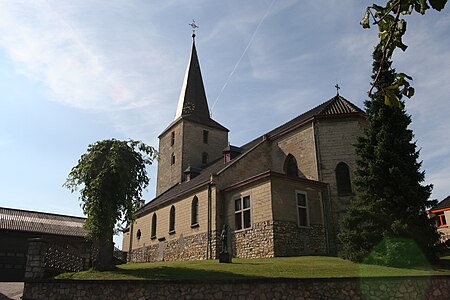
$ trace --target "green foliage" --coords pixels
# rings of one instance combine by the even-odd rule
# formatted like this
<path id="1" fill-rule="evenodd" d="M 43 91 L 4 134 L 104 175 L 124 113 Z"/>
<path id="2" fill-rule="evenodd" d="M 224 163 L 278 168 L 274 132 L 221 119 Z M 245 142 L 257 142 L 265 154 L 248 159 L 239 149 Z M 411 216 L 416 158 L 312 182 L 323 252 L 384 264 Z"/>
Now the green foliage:
<path id="1" fill-rule="evenodd" d="M 342 243 L 342 257 L 358 262 L 365 261 L 374 250 L 375 255 L 368 261 L 373 263 L 390 264 L 397 258 L 403 255 L 408 255 L 407 249 L 402 249 L 405 240 L 399 240 L 399 238 L 413 240 L 428 259 L 434 259 L 434 246 L 438 239 L 435 227 L 425 214 L 425 210 L 434 205 L 434 201 L 428 200 L 432 189 L 431 185 L 420 185 L 424 180 L 425 173 L 420 170 L 421 164 L 418 160 L 419 156 L 413 137 L 412 130 L 408 129 L 411 119 L 402 107 L 385 105 L 385 96 L 381 88 L 365 103 L 368 124 L 365 130 L 364 136 L 360 137 L 356 145 L 356 152 L 358 156 L 355 182 L 358 192 L 358 197 L 353 201 L 347 214 L 342 223 L 342 229 L 339 237 Z M 373 77 L 379 76 L 378 84 L 383 88 L 391 87 L 395 81 L 396 75 L 395 70 L 390 69 L 390 61 L 382 61 L 382 53 L 378 50 L 374 51 Z M 391 92 L 401 101 L 402 92 L 398 89 L 390 88 Z M 411 265 L 419 262 L 407 260 Z M 380 247 L 375 251 L 375 245 L 385 245 Z"/>
<path id="2" fill-rule="evenodd" d="M 106 247 L 108 257 L 110 250 L 112 255 L 112 237 L 116 223 L 121 220 L 128 221 L 133 220 L 133 214 L 142 195 L 142 190 L 149 184 L 149 178 L 146 169 L 146 165 L 151 164 L 158 154 L 154 148 L 139 141 L 121 141 L 112 139 L 100 141 L 88 146 L 87 153 L 83 154 L 76 165 L 69 174 L 64 185 L 73 192 L 80 188 L 80 198 L 83 210 L 88 217 L 84 225 L 90 238 L 99 241 L 99 256 L 104 255 L 102 247 Z"/>
<path id="3" fill-rule="evenodd" d="M 407 47 L 402 40 L 407 28 L 407 21 L 400 16 L 409 15 L 415 11 L 423 15 L 430 7 L 440 12 L 445 6 L 448 0 L 388 0 L 384 6 L 375 4 L 372 5 L 367 8 L 360 23 L 363 28 L 370 28 L 370 19 L 372 18 L 374 22 L 373 24 L 378 26 L 379 41 L 375 50 L 382 52 L 381 62 L 392 60 L 393 52 L 398 48 L 405 52 Z M 402 103 L 397 95 L 392 91 L 400 89 L 402 95 L 411 98 L 414 94 L 414 89 L 410 86 L 411 77 L 403 73 L 395 74 L 395 79 L 390 86 L 381 86 L 378 82 L 380 71 L 379 68 L 369 91 L 369 96 L 371 96 L 373 88 L 375 87 L 383 92 L 385 99 L 385 104 L 390 105 L 394 105 L 401 107 Z"/>

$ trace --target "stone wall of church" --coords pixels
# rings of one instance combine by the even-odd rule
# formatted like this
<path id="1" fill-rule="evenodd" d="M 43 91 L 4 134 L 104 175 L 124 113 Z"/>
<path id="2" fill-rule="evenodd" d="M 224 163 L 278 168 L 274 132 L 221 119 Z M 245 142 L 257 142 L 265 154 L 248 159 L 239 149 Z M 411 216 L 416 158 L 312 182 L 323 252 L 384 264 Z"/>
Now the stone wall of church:
<path id="1" fill-rule="evenodd" d="M 353 145 L 357 142 L 357 137 L 363 134 L 363 129 L 366 123 L 363 118 L 356 118 L 334 119 L 326 119 L 317 121 L 316 127 L 318 139 L 318 145 L 321 177 L 323 181 L 329 184 L 333 220 L 333 224 L 335 231 L 332 236 L 336 239 L 339 222 L 345 214 L 348 207 L 353 196 L 339 196 L 337 191 L 335 171 L 336 167 L 339 162 L 344 162 L 348 165 L 352 182 L 354 177 L 354 172 L 356 168 L 356 153 Z M 355 188 L 352 184 L 352 190 L 355 191 Z"/>
<path id="2" fill-rule="evenodd" d="M 325 220 L 327 220 L 326 209 L 326 200 L 327 190 L 325 185 L 308 183 L 288 178 L 279 178 L 277 177 L 272 179 L 272 201 L 274 220 L 274 238 L 275 256 L 282 256 L 316 254 L 326 254 L 327 250 L 326 227 Z M 307 196 L 307 207 L 308 225 L 300 228 L 298 219 L 297 192 L 304 192 Z"/>
<path id="3" fill-rule="evenodd" d="M 234 163 L 230 165 L 225 169 L 220 172 L 220 176 L 215 178 L 217 181 L 218 186 L 224 187 L 224 188 L 247 179 L 256 175 L 258 175 L 270 169 L 271 168 L 270 155 L 270 146 L 268 142 L 261 140 L 262 144 L 256 146 L 253 150 L 249 151 L 242 156 L 239 156 Z"/>
<path id="4" fill-rule="evenodd" d="M 272 141 L 272 149 L 271 153 L 272 163 L 272 170 L 277 172 L 284 173 L 284 166 L 285 160 L 288 154 L 292 154 L 295 158 L 297 162 L 299 177 L 317 180 L 318 179 L 314 140 L 314 131 L 310 122 L 281 137 Z"/>
<path id="5" fill-rule="evenodd" d="M 232 252 L 234 257 L 243 258 L 262 258 L 273 257 L 275 256 L 274 249 L 274 238 L 273 221 L 269 220 L 263 222 L 253 223 L 251 229 L 235 232 L 232 236 Z"/>
<path id="6" fill-rule="evenodd" d="M 271 196 L 271 183 L 269 178 L 264 178 L 259 181 L 253 182 L 244 186 L 226 192 L 224 196 L 225 204 L 225 223 L 229 225 L 230 229 L 230 242 L 229 250 L 234 257 L 247 258 L 274 257 L 273 242 L 273 230 Z M 251 227 L 238 230 L 235 223 L 235 200 L 249 195 L 250 197 Z"/>
<path id="7" fill-rule="evenodd" d="M 144 215 L 138 217 L 134 222 L 132 230 L 129 231 L 132 236 L 132 249 L 140 249 L 144 247 L 151 247 L 155 245 L 160 245 L 161 242 L 165 242 L 170 248 L 172 244 L 182 243 L 182 238 L 206 235 L 207 228 L 208 191 L 206 186 L 185 196 L 175 202 L 169 203 L 164 206 L 151 211 Z M 212 187 L 212 196 L 211 203 L 212 219 L 211 230 L 216 231 L 216 223 L 214 222 L 216 209 L 216 196 L 215 187 Z M 198 224 L 191 224 L 192 202 L 195 196 L 198 200 Z M 170 210 L 173 205 L 175 208 L 175 230 L 170 233 L 169 230 Z M 157 218 L 156 235 L 153 239 L 151 235 L 152 219 L 155 213 Z M 139 239 L 136 237 L 139 229 L 141 234 Z M 128 249 L 127 245 L 123 244 L 123 249 Z"/>
<path id="8" fill-rule="evenodd" d="M 182 165 L 182 151 L 183 129 L 183 121 L 180 121 L 174 126 L 159 138 L 159 150 L 158 169 L 157 180 L 156 195 L 159 195 L 174 185 L 180 182 L 183 174 Z M 172 153 L 175 158 L 175 163 L 172 164 Z M 174 134 L 174 140 L 172 146 L 172 131 Z"/>
<path id="9" fill-rule="evenodd" d="M 145 262 L 166 261 L 189 260 L 201 260 L 209 258 L 217 259 L 217 253 L 218 235 L 217 231 L 212 231 L 210 240 L 211 250 L 207 257 L 207 250 L 206 250 L 208 242 L 207 233 L 205 232 L 188 236 L 180 235 L 177 239 L 173 239 L 168 241 L 161 241 L 156 244 L 140 247 L 129 252 L 128 259 L 131 262 Z"/>
<path id="10" fill-rule="evenodd" d="M 312 255 L 322 255 L 327 254 L 325 233 L 324 226 L 320 224 L 314 224 L 308 227 L 300 228 L 296 222 L 274 221 L 273 229 L 274 241 L 274 252 L 276 257 L 283 256 Z"/>
<path id="11" fill-rule="evenodd" d="M 197 123 L 187 121 L 183 121 L 183 148 L 182 152 L 183 166 L 182 165 L 183 171 L 189 166 L 197 168 L 203 167 L 202 162 L 202 153 L 208 153 L 208 163 L 209 163 L 223 157 L 223 151 L 228 145 L 228 132 Z M 208 133 L 208 139 L 207 143 L 203 143 L 203 132 L 205 129 Z"/>

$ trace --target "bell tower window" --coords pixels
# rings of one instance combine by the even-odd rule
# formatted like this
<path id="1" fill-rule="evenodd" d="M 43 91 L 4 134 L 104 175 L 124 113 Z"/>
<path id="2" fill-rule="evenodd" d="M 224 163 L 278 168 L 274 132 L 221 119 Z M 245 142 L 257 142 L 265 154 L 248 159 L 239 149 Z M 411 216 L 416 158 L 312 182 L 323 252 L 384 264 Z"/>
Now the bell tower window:
<path id="1" fill-rule="evenodd" d="M 208 138 L 209 132 L 207 130 L 203 130 L 203 142 L 204 144 L 208 144 Z"/>

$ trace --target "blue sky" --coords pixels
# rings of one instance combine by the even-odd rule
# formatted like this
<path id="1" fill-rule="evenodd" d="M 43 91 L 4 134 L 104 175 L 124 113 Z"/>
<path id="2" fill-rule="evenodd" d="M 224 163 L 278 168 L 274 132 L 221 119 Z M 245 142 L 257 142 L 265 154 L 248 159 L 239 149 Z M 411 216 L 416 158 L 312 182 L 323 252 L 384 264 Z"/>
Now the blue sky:
<path id="1" fill-rule="evenodd" d="M 341 87 L 340 94 L 362 108 L 369 85 L 371 70 L 371 52 L 377 41 L 375 29 L 363 30 L 358 24 L 369 1 L 300 1 L 282 0 L 252 1 L 93 1 L 1 1 L 0 22 L 0 206 L 44 211 L 82 216 L 77 194 L 72 194 L 62 186 L 67 175 L 90 143 L 107 138 L 138 139 L 157 147 L 157 136 L 173 120 L 191 45 L 191 31 L 188 25 L 194 18 L 198 26 L 196 43 L 207 95 L 214 119 L 230 129 L 230 143 L 240 145 L 335 96 L 336 81 Z M 441 200 L 450 194 L 450 117 L 450 7 L 439 13 L 430 10 L 425 16 L 408 16 L 408 30 L 404 41 L 409 46 L 408 51 L 394 55 L 396 68 L 414 77 L 415 96 L 407 102 L 407 109 L 414 119 L 412 125 L 426 173 L 426 182 L 434 184 L 433 198 Z M 156 168 L 149 169 L 152 180 L 144 196 L 148 201 L 155 194 Z"/>

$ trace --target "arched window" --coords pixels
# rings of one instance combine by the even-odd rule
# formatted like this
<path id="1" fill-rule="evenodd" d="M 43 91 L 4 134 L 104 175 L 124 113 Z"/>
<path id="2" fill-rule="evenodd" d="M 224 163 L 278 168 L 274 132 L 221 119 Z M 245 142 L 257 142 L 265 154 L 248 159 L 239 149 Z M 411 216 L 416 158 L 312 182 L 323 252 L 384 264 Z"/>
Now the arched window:
<path id="1" fill-rule="evenodd" d="M 348 195 L 352 193 L 351 182 L 349 168 L 347 164 L 343 162 L 339 162 L 336 167 L 335 171 L 337 188 L 338 195 Z"/>
<path id="2" fill-rule="evenodd" d="M 196 225 L 198 225 L 198 200 L 197 196 L 195 196 L 192 201 L 191 208 L 191 226 Z"/>
<path id="3" fill-rule="evenodd" d="M 141 231 L 142 230 L 138 229 L 136 235 L 137 239 L 140 240 L 141 236 Z"/>
<path id="4" fill-rule="evenodd" d="M 284 170 L 285 174 L 289 176 L 298 177 L 298 169 L 297 162 L 295 158 L 292 154 L 290 154 L 286 157 L 284 165 Z"/>
<path id="5" fill-rule="evenodd" d="M 175 206 L 174 208 L 173 204 L 170 210 L 169 225 L 169 232 L 174 232 L 175 230 Z"/>
<path id="6" fill-rule="evenodd" d="M 155 212 L 152 217 L 151 233 L 151 237 L 152 239 L 156 238 L 157 221 L 157 216 Z"/>
<path id="7" fill-rule="evenodd" d="M 206 165 L 208 162 L 208 153 L 204 152 L 202 154 L 202 165 Z"/>

